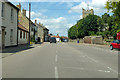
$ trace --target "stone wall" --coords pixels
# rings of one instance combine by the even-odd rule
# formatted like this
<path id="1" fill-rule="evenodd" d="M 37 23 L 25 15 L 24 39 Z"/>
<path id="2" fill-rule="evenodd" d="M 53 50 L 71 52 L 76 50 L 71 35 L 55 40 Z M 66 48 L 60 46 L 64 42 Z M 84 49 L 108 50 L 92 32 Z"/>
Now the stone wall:
<path id="1" fill-rule="evenodd" d="M 103 40 L 102 36 L 85 36 L 84 39 L 84 43 L 95 44 L 103 44 Z"/>

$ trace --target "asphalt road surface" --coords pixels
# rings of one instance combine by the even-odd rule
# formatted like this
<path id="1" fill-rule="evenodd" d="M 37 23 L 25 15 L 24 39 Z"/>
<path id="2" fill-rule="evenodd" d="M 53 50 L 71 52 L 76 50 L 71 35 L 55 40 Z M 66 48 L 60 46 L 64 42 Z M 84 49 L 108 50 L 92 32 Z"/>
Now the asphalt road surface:
<path id="1" fill-rule="evenodd" d="M 3 58 L 2 63 L 2 77 L 5 78 L 118 78 L 118 51 L 110 51 L 109 49 L 105 48 L 99 48 L 94 46 L 80 45 L 68 43 L 59 43 L 55 44 L 45 43 L 41 45 L 31 49 L 23 51 L 19 53 Z"/>

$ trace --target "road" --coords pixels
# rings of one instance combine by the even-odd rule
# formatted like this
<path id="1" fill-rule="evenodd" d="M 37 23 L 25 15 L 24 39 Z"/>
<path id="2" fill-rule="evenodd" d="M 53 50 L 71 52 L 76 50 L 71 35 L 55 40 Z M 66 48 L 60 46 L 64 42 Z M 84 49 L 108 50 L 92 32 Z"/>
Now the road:
<path id="1" fill-rule="evenodd" d="M 7 57 L 3 58 L 2 62 L 3 68 L 3 78 L 117 78 L 118 76 L 118 52 L 116 51 L 111 51 L 108 49 L 100 48 L 92 46 L 83 45 L 79 45 L 71 43 L 59 43 L 55 44 L 45 43 L 44 44 L 28 50 L 23 51 Z"/>

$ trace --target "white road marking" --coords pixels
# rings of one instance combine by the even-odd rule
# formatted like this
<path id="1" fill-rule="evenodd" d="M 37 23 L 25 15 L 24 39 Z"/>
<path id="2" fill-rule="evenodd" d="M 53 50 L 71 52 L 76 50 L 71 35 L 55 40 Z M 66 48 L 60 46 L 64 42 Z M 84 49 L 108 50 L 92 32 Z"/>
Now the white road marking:
<path id="1" fill-rule="evenodd" d="M 55 67 L 55 78 L 59 78 L 58 75 L 58 70 L 56 66 Z"/>
<path id="2" fill-rule="evenodd" d="M 98 63 L 98 61 L 94 59 L 89 57 L 89 56 L 86 55 L 86 57 L 87 57 L 93 61 L 97 63 Z"/>
<path id="3" fill-rule="evenodd" d="M 118 72 L 109 67 L 107 67 L 108 69 L 118 74 Z"/>
<path id="4" fill-rule="evenodd" d="M 97 71 L 102 72 L 110 73 L 110 71 L 100 70 Z"/>
<path id="5" fill-rule="evenodd" d="M 58 60 L 58 55 L 56 55 L 55 60 L 56 63 Z"/>
<path id="6" fill-rule="evenodd" d="M 40 47 L 42 46 L 38 46 L 36 47 Z"/>
<path id="7" fill-rule="evenodd" d="M 62 68 L 66 68 L 69 69 L 67 68 L 72 69 L 77 69 L 85 71 L 96 71 L 101 72 L 110 73 L 110 71 L 106 70 L 93 70 L 89 69 L 85 68 L 87 69 L 80 67 L 82 68 L 74 67 L 64 67 Z"/>

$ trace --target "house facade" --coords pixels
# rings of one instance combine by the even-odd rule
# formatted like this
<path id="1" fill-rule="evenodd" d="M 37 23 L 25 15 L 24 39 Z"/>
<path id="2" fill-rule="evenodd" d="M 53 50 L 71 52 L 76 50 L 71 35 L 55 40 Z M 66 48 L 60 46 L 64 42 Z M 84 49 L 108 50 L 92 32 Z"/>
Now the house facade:
<path id="1" fill-rule="evenodd" d="M 30 34 L 31 40 L 39 41 L 38 40 L 38 27 L 31 21 L 30 25 L 31 29 L 30 30 Z"/>
<path id="2" fill-rule="evenodd" d="M 49 35 L 48 37 L 49 31 L 49 30 L 50 29 L 44 28 L 44 42 L 48 42 L 49 40 Z"/>
<path id="3" fill-rule="evenodd" d="M 38 28 L 38 36 L 37 34 L 38 38 L 38 42 L 44 42 L 44 30 L 43 25 L 39 23 L 40 24 L 37 24 L 37 20 L 35 20 L 35 24 Z"/>
<path id="4" fill-rule="evenodd" d="M 57 42 L 60 42 L 61 40 L 59 35 L 57 33 L 57 36 L 53 35 L 55 36 L 51 36 L 51 37 L 55 37 Z"/>
<path id="5" fill-rule="evenodd" d="M 0 0 L 0 7 L 1 5 L 0 10 L 1 10 L 0 13 L 1 14 L 0 17 L 0 24 L 1 22 L 0 27 L 0 36 L 1 42 L 0 43 L 2 48 L 10 46 L 16 46 L 18 42 L 17 36 L 17 32 L 18 20 L 18 13 L 19 9 L 11 3 L 9 2 L 3 2 L 5 1 L 1 2 Z"/>
<path id="6" fill-rule="evenodd" d="M 27 44 L 28 42 L 28 40 L 29 36 L 28 38 L 29 32 L 29 30 L 27 29 L 19 23 L 18 26 L 18 44 Z"/>
<path id="7" fill-rule="evenodd" d="M 19 8 L 18 19 L 18 24 L 19 22 L 18 29 L 18 44 L 28 44 L 29 40 L 29 18 L 27 18 L 26 14 L 26 10 L 24 9 L 21 10 L 21 6 L 22 7 L 20 3 L 18 3 L 20 4 L 16 6 Z"/>

